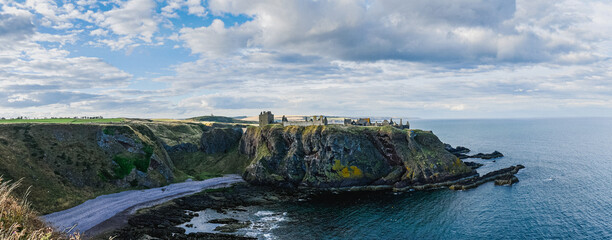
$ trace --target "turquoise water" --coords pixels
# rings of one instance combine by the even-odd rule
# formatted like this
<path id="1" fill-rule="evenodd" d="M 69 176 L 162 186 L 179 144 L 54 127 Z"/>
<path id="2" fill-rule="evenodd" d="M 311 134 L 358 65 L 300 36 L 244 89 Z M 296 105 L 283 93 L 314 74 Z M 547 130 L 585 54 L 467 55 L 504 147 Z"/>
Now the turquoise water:
<path id="1" fill-rule="evenodd" d="M 466 191 L 441 190 L 395 194 L 368 193 L 356 195 L 333 195 L 311 201 L 275 207 L 266 210 L 283 214 L 283 221 L 279 221 L 260 238 L 292 239 L 612 239 L 612 119 L 540 119 L 518 120 L 422 120 L 410 122 L 413 128 L 431 130 L 444 142 L 469 147 L 473 153 L 498 150 L 507 156 L 494 162 L 487 160 L 475 160 L 486 165 L 479 169 L 480 174 L 520 163 L 527 166 L 516 175 L 521 181 L 511 187 L 488 184 Z"/>

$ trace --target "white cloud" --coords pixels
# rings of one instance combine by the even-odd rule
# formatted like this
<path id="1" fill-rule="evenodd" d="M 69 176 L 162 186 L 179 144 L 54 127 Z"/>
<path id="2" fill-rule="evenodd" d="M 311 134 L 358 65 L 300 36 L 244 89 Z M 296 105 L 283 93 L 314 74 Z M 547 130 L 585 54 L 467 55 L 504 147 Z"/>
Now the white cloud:
<path id="1" fill-rule="evenodd" d="M 153 35 L 158 29 L 159 20 L 153 15 L 156 4 L 153 0 L 129 0 L 129 1 L 122 3 L 120 7 L 116 7 L 104 13 L 105 18 L 100 25 L 110 28 L 115 34 L 131 37 L 137 37 L 146 42 L 150 42 Z"/>
<path id="2" fill-rule="evenodd" d="M 215 19 L 210 26 L 197 28 L 185 28 L 181 29 L 181 39 L 185 41 L 187 45 L 191 48 L 193 52 L 211 55 L 221 56 L 233 51 L 237 51 L 250 47 L 249 39 L 253 36 L 253 32 L 249 28 L 243 27 L 235 27 L 225 28 L 224 24 L 221 20 Z M 249 25 L 248 22 L 241 26 Z"/>
<path id="3" fill-rule="evenodd" d="M 35 32 L 30 15 L 12 11 L 9 13 L 0 13 L 0 43 L 4 43 L 0 49 L 0 97 L 0 108 L 12 108 L 13 113 L 16 109 L 57 104 L 67 105 L 77 102 L 91 99 L 100 98 L 99 94 L 86 93 L 87 90 L 126 86 L 132 76 L 129 74 L 114 67 L 99 58 L 91 57 L 69 57 L 70 52 L 60 48 L 44 47 L 38 42 L 57 42 L 61 45 L 74 41 L 74 34 L 61 35 Z"/>
<path id="4" fill-rule="evenodd" d="M 108 31 L 99 28 L 91 31 L 90 30 L 90 35 L 93 36 L 104 36 L 108 35 Z"/>
<path id="5" fill-rule="evenodd" d="M 597 60 L 589 51 L 590 40 L 581 38 L 579 25 L 589 24 L 588 12 L 581 12 L 563 4 L 537 4 L 521 1 L 516 4 L 512 1 L 456 1 L 450 2 L 386 1 L 286 1 L 281 5 L 273 1 L 219 1 L 211 0 L 208 8 L 216 15 L 228 14 L 252 16 L 253 20 L 237 26 L 228 27 L 216 22 L 207 27 L 181 29 L 182 37 L 194 53 L 234 54 L 244 49 L 257 48 L 285 53 L 290 52 L 305 55 L 316 55 L 329 58 L 354 61 L 397 60 L 438 62 L 445 63 L 458 61 L 469 64 L 486 64 L 502 62 L 553 62 L 562 59 L 559 63 L 568 63 Z M 557 12 L 568 12 L 577 14 L 569 20 Z"/>

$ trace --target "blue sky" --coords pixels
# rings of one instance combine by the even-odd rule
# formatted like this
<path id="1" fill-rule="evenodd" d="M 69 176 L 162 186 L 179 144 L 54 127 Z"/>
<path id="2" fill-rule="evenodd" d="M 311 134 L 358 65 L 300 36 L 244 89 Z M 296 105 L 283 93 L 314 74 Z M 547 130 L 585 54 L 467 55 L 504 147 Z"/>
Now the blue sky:
<path id="1" fill-rule="evenodd" d="M 14 1 L 0 0 L 0 117 L 28 116 L 32 117 L 90 115 L 166 118 L 181 118 L 199 115 L 255 115 L 265 109 L 280 114 L 309 114 L 438 118 L 494 118 L 612 116 L 612 22 L 610 1 L 484 1 L 473 0 L 443 1 L 249 1 L 156 0 L 62 1 L 38 0 Z"/>

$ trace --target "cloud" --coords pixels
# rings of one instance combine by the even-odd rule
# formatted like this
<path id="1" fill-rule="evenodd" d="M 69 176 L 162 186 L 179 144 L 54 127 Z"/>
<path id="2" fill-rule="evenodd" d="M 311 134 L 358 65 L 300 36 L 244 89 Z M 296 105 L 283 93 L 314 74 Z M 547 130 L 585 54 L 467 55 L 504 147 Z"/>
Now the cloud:
<path id="1" fill-rule="evenodd" d="M 194 53 L 219 55 L 240 53 L 246 49 L 262 49 L 268 51 L 318 56 L 349 61 L 364 61 L 395 60 L 425 62 L 476 64 L 486 64 L 504 62 L 554 62 L 561 57 L 563 63 L 596 60 L 587 52 L 589 43 L 578 36 L 575 26 L 591 20 L 587 18 L 573 18 L 571 22 L 555 13 L 566 10 L 562 4 L 540 4 L 532 8 L 546 10 L 537 12 L 531 9 L 532 4 L 522 2 L 518 7 L 515 1 L 475 1 L 471 0 L 447 2 L 437 1 L 420 2 L 416 1 L 316 1 L 311 2 L 297 1 L 285 1 L 280 7 L 275 1 L 209 1 L 209 11 L 219 16 L 226 14 L 251 16 L 253 20 L 240 25 L 226 26 L 216 19 L 209 27 L 183 28 L 180 36 Z"/>
<path id="2" fill-rule="evenodd" d="M 120 7 L 116 7 L 104 13 L 105 18 L 101 23 L 102 26 L 110 28 L 115 34 L 132 37 L 137 37 L 146 42 L 150 42 L 153 35 L 158 29 L 159 19 L 156 19 L 153 15 L 156 4 L 153 0 L 130 0 L 121 4 Z"/>
<path id="3" fill-rule="evenodd" d="M 32 22 L 30 14 L 14 14 L 0 13 L 0 45 L 0 49 L 2 49 L 2 46 L 9 46 L 9 44 L 21 41 L 26 39 L 30 36 L 34 34 L 35 25 Z"/>
<path id="4" fill-rule="evenodd" d="M 205 8 L 202 4 L 202 0 L 169 0 L 166 5 L 161 10 L 162 15 L 169 18 L 178 18 L 179 16 L 176 11 L 186 6 L 189 14 L 198 16 L 203 17 L 207 15 L 207 12 Z"/>
<path id="5" fill-rule="evenodd" d="M 90 35 L 93 36 L 104 36 L 108 35 L 108 31 L 99 28 L 91 31 L 90 30 Z"/>
<path id="6" fill-rule="evenodd" d="M 284 114 L 308 114 L 440 117 L 536 116 L 612 112 L 612 74 L 609 70 L 612 65 L 612 23 L 609 16 L 612 4 L 602 1 L 508 1 L 504 0 L 414 1 L 327 1 L 170 0 L 54 1 L 44 0 L 0 1 L 0 113 L 25 115 L 38 113 L 67 115 L 82 114 L 146 117 L 185 117 L 206 112 L 229 115 L 257 114 L 264 108 Z M 107 52 L 108 49 L 127 53 Z"/>
<path id="7" fill-rule="evenodd" d="M 68 104 L 81 101 L 88 100 L 95 98 L 100 96 L 89 94 L 73 92 L 53 91 L 47 91 L 45 92 L 26 93 L 22 93 L 12 94 L 6 97 L 7 101 L 3 101 L 0 106 L 16 108 L 32 107 L 56 104 Z"/>
<path id="8" fill-rule="evenodd" d="M 103 96 L 86 92 L 86 90 L 126 86 L 132 75 L 118 69 L 98 58 L 92 57 L 70 56 L 70 52 L 59 48 L 45 47 L 38 42 L 56 42 L 62 44 L 74 42 L 74 34 L 61 35 L 36 32 L 30 16 L 22 12 L 8 11 L 11 13 L 0 13 L 0 43 L 4 43 L 0 49 L 0 107 L 18 109 L 32 107 L 38 107 L 59 104 L 69 105 L 76 102 L 93 100 Z"/>
<path id="9" fill-rule="evenodd" d="M 184 41 L 190 47 L 193 52 L 207 55 L 222 56 L 233 51 L 237 51 L 248 48 L 250 39 L 254 33 L 250 28 L 237 26 L 228 28 L 225 28 L 223 21 L 215 18 L 209 27 L 191 28 L 184 28 L 180 30 L 181 34 L 180 39 Z"/>
<path id="10" fill-rule="evenodd" d="M 275 97 L 249 96 L 234 96 L 220 95 L 210 95 L 188 98 L 180 102 L 178 106 L 188 108 L 212 110 L 221 109 L 231 110 L 240 109 L 249 109 L 272 108 L 281 106 L 283 101 L 279 98 Z"/>

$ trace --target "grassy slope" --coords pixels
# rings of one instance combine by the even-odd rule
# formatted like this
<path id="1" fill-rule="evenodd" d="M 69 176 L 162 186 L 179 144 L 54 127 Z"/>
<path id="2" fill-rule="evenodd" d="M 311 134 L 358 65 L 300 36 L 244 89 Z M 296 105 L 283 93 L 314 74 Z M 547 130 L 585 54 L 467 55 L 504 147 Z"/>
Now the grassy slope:
<path id="1" fill-rule="evenodd" d="M 183 181 L 188 178 L 203 179 L 226 173 L 239 173 L 244 169 L 243 158 L 236 149 L 225 155 L 221 154 L 206 155 L 199 152 L 188 154 L 176 154 L 168 156 L 162 144 L 171 146 L 183 143 L 191 143 L 199 146 L 200 138 L 207 127 L 197 123 L 140 123 L 118 124 L 65 124 L 43 123 L 26 123 L 24 124 L 0 124 L 0 176 L 10 180 L 24 179 L 23 186 L 32 186 L 32 191 L 29 198 L 32 202 L 34 208 L 44 214 L 68 208 L 100 195 L 138 188 L 127 183 L 117 184 L 112 176 L 119 174 L 123 176 L 130 171 L 121 171 L 115 162 L 123 163 L 129 170 L 133 168 L 147 169 L 137 164 L 146 164 L 138 161 L 149 156 L 145 149 L 145 153 L 137 154 L 127 152 L 128 147 L 115 144 L 111 153 L 102 149 L 98 143 L 100 134 L 119 136 L 125 136 L 145 146 L 152 146 L 154 152 L 163 165 L 170 168 L 175 181 Z M 161 185 L 168 184 L 160 172 L 149 169 L 146 180 Z M 23 194 L 25 188 L 17 190 L 18 194 Z M 175 168 L 174 158 L 179 168 Z"/>
<path id="2" fill-rule="evenodd" d="M 37 210 L 43 213 L 47 213 L 71 207 L 102 194 L 120 191 L 127 188 L 118 187 L 107 179 L 100 177 L 100 172 L 114 172 L 113 155 L 109 155 L 98 146 L 97 137 L 103 126 L 99 125 L 83 124 L 74 125 L 66 124 L 12 124 L 0 126 L 0 175 L 12 180 L 23 178 L 23 185 L 33 187 L 29 198 Z M 17 191 L 23 194 L 23 189 Z"/>
<path id="3" fill-rule="evenodd" d="M 197 180 L 201 180 L 213 177 L 218 177 L 224 174 L 236 173 L 241 174 L 249 163 L 247 156 L 239 153 L 238 146 L 235 146 L 226 153 L 207 154 L 202 152 L 186 153 L 181 153 L 173 155 L 172 157 L 176 167 L 185 173 L 191 178 L 195 178 Z"/>

